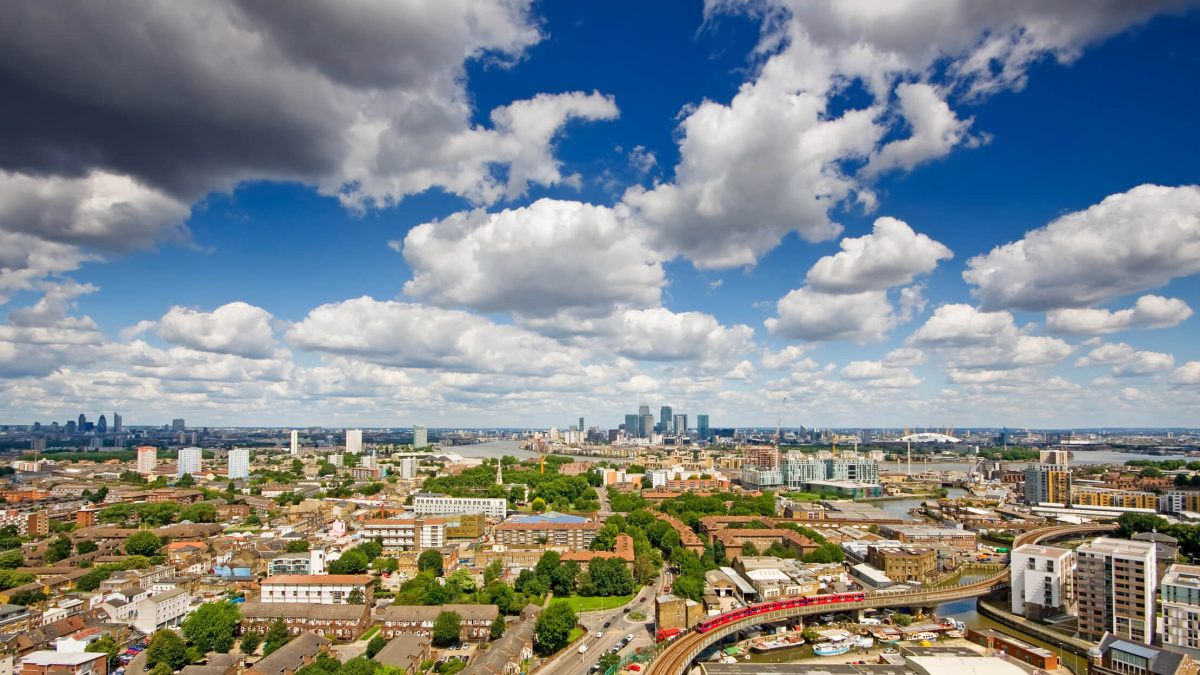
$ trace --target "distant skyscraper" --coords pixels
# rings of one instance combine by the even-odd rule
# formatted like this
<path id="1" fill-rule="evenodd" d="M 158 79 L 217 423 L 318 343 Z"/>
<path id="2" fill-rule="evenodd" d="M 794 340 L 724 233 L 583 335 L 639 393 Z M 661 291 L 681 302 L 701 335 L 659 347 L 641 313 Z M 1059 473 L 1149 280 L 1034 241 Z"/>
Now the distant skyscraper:
<path id="1" fill-rule="evenodd" d="M 66 433 L 71 434 L 76 433 L 77 429 L 77 423 L 73 420 L 69 420 L 66 424 Z"/>
<path id="2" fill-rule="evenodd" d="M 172 431 L 184 431 L 186 428 L 185 420 L 182 418 L 175 418 L 172 422 Z M 82 420 L 82 414 L 81 417 Z"/>
<path id="3" fill-rule="evenodd" d="M 149 475 L 154 472 L 156 465 L 156 448 L 152 446 L 144 446 L 137 449 L 137 472 L 144 475 Z"/>
<path id="4" fill-rule="evenodd" d="M 348 429 L 345 433 L 345 451 L 349 454 L 361 454 L 362 450 L 362 431 L 359 429 Z"/>
<path id="5" fill-rule="evenodd" d="M 586 429 L 584 425 L 585 421 L 584 417 L 580 417 L 579 420 L 579 425 L 578 430 L 582 432 L 587 430 Z"/>
<path id="6" fill-rule="evenodd" d="M 114 412 L 113 417 L 113 432 L 118 434 L 123 432 L 123 420 L 120 414 Z"/>
<path id="7" fill-rule="evenodd" d="M 677 436 L 682 436 L 687 434 L 688 427 L 687 416 L 686 414 L 674 414 L 673 426 L 674 432 Z"/>
<path id="8" fill-rule="evenodd" d="M 249 478 L 249 450 L 246 448 L 235 448 L 229 451 L 227 459 L 227 466 L 228 478 L 232 480 Z"/>
<path id="9" fill-rule="evenodd" d="M 664 405 L 661 409 L 660 414 L 660 431 L 664 434 L 669 434 L 673 432 L 673 410 L 671 406 Z"/>
<path id="10" fill-rule="evenodd" d="M 650 438 L 654 433 L 654 416 L 648 413 L 640 416 L 639 435 L 643 438 Z"/>
<path id="11" fill-rule="evenodd" d="M 97 422 L 97 433 L 103 434 L 107 433 L 108 426 L 106 418 L 104 414 L 101 414 Z"/>
<path id="12" fill-rule="evenodd" d="M 638 417 L 634 414 L 626 414 L 625 419 L 625 437 L 632 437 L 637 436 Z"/>
<path id="13" fill-rule="evenodd" d="M 708 439 L 710 436 L 709 415 L 706 414 L 697 416 L 697 434 L 700 439 Z"/>
<path id="14" fill-rule="evenodd" d="M 642 404 L 639 408 L 639 415 L 644 416 L 650 414 L 650 407 L 646 404 Z"/>
<path id="15" fill-rule="evenodd" d="M 290 432 L 290 455 L 299 455 L 298 433 L 297 429 Z"/>
<path id="16" fill-rule="evenodd" d="M 177 478 L 181 477 L 185 474 L 199 474 L 201 467 L 201 449 L 195 446 L 182 448 L 178 451 L 178 465 Z"/>
<path id="17" fill-rule="evenodd" d="M 81 413 L 78 418 L 78 428 L 81 433 L 84 431 L 87 423 L 85 414 Z"/>
<path id="18" fill-rule="evenodd" d="M 427 431 L 426 427 L 414 425 L 413 430 L 413 435 L 414 439 L 413 444 L 414 449 L 421 448 L 429 445 Z"/>

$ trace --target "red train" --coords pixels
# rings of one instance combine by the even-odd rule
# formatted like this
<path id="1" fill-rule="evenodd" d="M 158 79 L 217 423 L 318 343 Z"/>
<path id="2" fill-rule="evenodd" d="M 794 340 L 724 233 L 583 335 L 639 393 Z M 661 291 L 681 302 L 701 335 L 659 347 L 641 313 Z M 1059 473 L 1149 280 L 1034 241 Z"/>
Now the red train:
<path id="1" fill-rule="evenodd" d="M 756 604 L 720 615 L 698 623 L 694 629 L 698 632 L 703 633 L 726 624 L 759 614 L 799 607 L 840 603 L 865 600 L 865 594 L 861 591 L 855 592 L 801 597 Z"/>

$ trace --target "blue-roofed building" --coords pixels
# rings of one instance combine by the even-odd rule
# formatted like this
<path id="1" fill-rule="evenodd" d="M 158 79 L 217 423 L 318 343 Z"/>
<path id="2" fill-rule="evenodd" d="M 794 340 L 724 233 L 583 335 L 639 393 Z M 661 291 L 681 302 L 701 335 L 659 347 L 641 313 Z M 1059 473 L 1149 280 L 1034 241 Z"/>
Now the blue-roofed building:
<path id="1" fill-rule="evenodd" d="M 550 523 L 583 523 L 588 522 L 589 518 L 564 514 L 553 511 L 543 513 L 538 514 L 515 516 L 508 521 L 511 522 L 525 524 Z"/>

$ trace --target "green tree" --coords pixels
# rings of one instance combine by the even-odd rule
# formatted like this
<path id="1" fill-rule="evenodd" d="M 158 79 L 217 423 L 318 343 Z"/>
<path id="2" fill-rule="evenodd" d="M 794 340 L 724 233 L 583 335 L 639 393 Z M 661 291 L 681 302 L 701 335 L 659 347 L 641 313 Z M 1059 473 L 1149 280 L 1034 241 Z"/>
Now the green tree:
<path id="1" fill-rule="evenodd" d="M 166 663 L 162 662 L 154 666 L 150 671 L 150 675 L 173 675 L 175 671 Z"/>
<path id="2" fill-rule="evenodd" d="M 262 641 L 262 637 L 258 632 L 249 631 L 244 634 L 240 644 L 240 651 L 244 654 L 249 655 L 253 654 Z"/>
<path id="3" fill-rule="evenodd" d="M 365 604 L 365 595 L 361 588 L 355 588 L 348 594 L 346 602 L 351 605 L 361 605 Z"/>
<path id="4" fill-rule="evenodd" d="M 364 553 L 369 561 L 373 561 L 382 554 L 383 547 L 381 543 L 376 541 L 366 541 L 356 547 L 356 549 Z"/>
<path id="5" fill-rule="evenodd" d="M 912 621 L 912 617 L 906 614 L 897 613 L 892 616 L 893 621 L 897 626 L 904 627 L 911 625 Z"/>
<path id="6" fill-rule="evenodd" d="M 107 486 L 102 486 L 100 489 L 88 497 L 88 501 L 92 504 L 97 504 L 103 502 L 109 491 Z"/>
<path id="7" fill-rule="evenodd" d="M 618 655 L 607 652 L 598 657 L 597 664 L 600 667 L 599 672 L 605 673 L 619 662 L 620 658 Z"/>
<path id="8" fill-rule="evenodd" d="M 287 553 L 296 553 L 309 551 L 310 543 L 306 540 L 297 540 L 288 542 L 286 550 Z"/>
<path id="9" fill-rule="evenodd" d="M 1160 470 L 1154 467 L 1146 467 L 1140 472 L 1139 477 L 1142 478 L 1148 478 L 1152 479 L 1163 478 L 1165 474 Z"/>
<path id="10" fill-rule="evenodd" d="M 368 659 L 373 659 L 375 655 L 383 649 L 388 643 L 387 639 L 381 636 L 377 635 L 370 640 L 366 649 L 366 655 Z"/>
<path id="11" fill-rule="evenodd" d="M 634 586 L 634 580 L 624 559 L 614 558 L 594 558 L 589 564 L 589 573 L 591 582 L 595 585 L 596 593 L 602 596 L 613 596 L 626 595 L 632 593 Z"/>
<path id="12" fill-rule="evenodd" d="M 537 575 L 544 583 L 549 584 L 551 580 L 553 571 L 560 566 L 561 557 L 558 552 L 550 550 L 543 553 L 536 564 L 535 571 Z"/>
<path id="13" fill-rule="evenodd" d="M 432 645 L 439 647 L 444 647 L 455 644 L 459 641 L 461 632 L 461 616 L 456 612 L 448 612 L 444 611 L 438 614 L 434 624 L 432 636 Z"/>
<path id="14" fill-rule="evenodd" d="M 531 509 L 535 512 L 544 512 L 546 509 L 546 504 L 545 500 L 540 497 L 534 499 L 531 505 Z"/>
<path id="15" fill-rule="evenodd" d="M 125 547 L 125 552 L 130 555 L 154 556 L 163 545 L 159 537 L 148 531 L 143 531 L 133 534 L 126 542 Z"/>
<path id="16" fill-rule="evenodd" d="M 153 634 L 146 650 L 147 664 L 153 667 L 161 663 L 165 664 L 174 671 L 181 669 L 187 664 L 187 648 L 185 643 L 174 631 L 167 629 L 162 629 Z"/>
<path id="17" fill-rule="evenodd" d="M 499 617 L 493 621 L 490 627 L 490 639 L 494 641 L 500 639 L 503 635 L 505 631 L 505 623 L 503 617 Z"/>
<path id="18" fill-rule="evenodd" d="M 541 654 L 551 654 L 563 648 L 567 644 L 570 633 L 576 626 L 578 622 L 578 618 L 569 604 L 563 600 L 555 600 L 538 617 L 534 629 L 538 650 Z"/>
<path id="19" fill-rule="evenodd" d="M 820 634 L 815 628 L 810 626 L 811 627 L 806 627 L 802 630 L 801 637 L 810 644 L 816 644 L 821 641 L 822 638 Z"/>
<path id="20" fill-rule="evenodd" d="M 215 523 L 218 519 L 218 515 L 214 505 L 205 503 L 197 503 L 184 508 L 178 516 L 181 521 L 185 520 L 195 523 Z"/>
<path id="21" fill-rule="evenodd" d="M 234 646 L 234 637 L 241 620 L 240 612 L 236 604 L 228 601 L 204 603 L 185 619 L 181 626 L 184 637 L 192 644 L 205 653 L 212 651 L 223 653 L 229 652 Z"/>
<path id="22" fill-rule="evenodd" d="M 98 548 L 97 544 L 90 540 L 81 540 L 76 546 L 76 552 L 81 555 L 93 552 L 99 549 Z"/>
<path id="23" fill-rule="evenodd" d="M 636 556 L 633 566 L 632 572 L 637 582 L 643 585 L 649 584 L 658 575 L 658 570 L 654 564 L 652 555 L 648 553 Z"/>
<path id="24" fill-rule="evenodd" d="M 1120 537 L 1128 538 L 1139 532 L 1155 531 L 1164 532 L 1170 528 L 1169 523 L 1163 518 L 1158 515 L 1134 513 L 1122 513 L 1117 522 Z"/>
<path id="25" fill-rule="evenodd" d="M 476 587 L 476 580 L 467 568 L 461 567 L 451 572 L 447 577 L 447 585 L 453 585 L 462 593 L 473 593 Z"/>
<path id="26" fill-rule="evenodd" d="M 503 574 L 503 563 L 501 559 L 497 559 L 490 562 L 484 571 L 484 582 L 485 586 L 500 578 Z"/>
<path id="27" fill-rule="evenodd" d="M 119 667 L 119 662 L 118 658 L 121 651 L 121 647 L 116 642 L 110 635 L 104 635 L 99 639 L 92 642 L 85 647 L 85 652 L 90 653 L 103 653 L 107 655 L 107 665 L 109 673 Z"/>
<path id="28" fill-rule="evenodd" d="M 195 480 L 189 472 L 178 478 L 175 483 L 176 487 L 184 488 L 193 487 L 195 484 Z"/>
<path id="29" fill-rule="evenodd" d="M 680 597 L 684 597 L 699 602 L 704 594 L 705 582 L 703 578 L 692 575 L 682 575 L 675 578 L 672 587 L 672 593 Z"/>
<path id="30" fill-rule="evenodd" d="M 398 571 L 399 563 L 397 559 L 390 557 L 377 557 L 372 563 L 372 568 L 381 572 L 390 573 Z"/>
<path id="31" fill-rule="evenodd" d="M 759 555 L 759 551 L 752 541 L 747 541 L 743 543 L 741 555 L 746 557 L 757 556 Z"/>
<path id="32" fill-rule="evenodd" d="M 27 589 L 14 592 L 9 598 L 9 604 L 24 606 L 28 606 L 42 602 L 49 598 L 43 591 Z"/>
<path id="33" fill-rule="evenodd" d="M 357 549 L 352 549 L 344 553 L 336 560 L 331 563 L 329 569 L 329 574 L 360 574 L 365 572 L 368 568 L 369 562 L 366 555 Z"/>
<path id="34" fill-rule="evenodd" d="M 551 588 L 556 595 L 567 596 L 574 592 L 578 576 L 580 571 L 580 567 L 578 563 L 574 561 L 569 561 L 559 565 L 551 571 Z"/>
<path id="35" fill-rule="evenodd" d="M 267 631 L 265 637 L 265 644 L 263 648 L 263 652 L 264 656 L 269 655 L 292 640 L 284 620 L 278 618 L 270 627 Z"/>
<path id="36" fill-rule="evenodd" d="M 52 564 L 61 560 L 71 557 L 72 547 L 72 543 L 70 539 L 64 536 L 61 536 L 50 544 L 43 556 L 43 560 L 47 563 Z"/>
<path id="37" fill-rule="evenodd" d="M 417 562 L 418 570 L 422 572 L 428 571 L 433 573 L 437 578 L 443 575 L 443 558 L 439 551 L 433 549 L 429 549 L 419 554 Z"/>
<path id="38" fill-rule="evenodd" d="M 299 459 L 293 459 L 291 463 L 291 471 L 296 474 L 303 477 L 304 475 L 304 466 L 303 462 Z"/>
<path id="39" fill-rule="evenodd" d="M 21 549 L 17 548 L 12 550 L 6 551 L 0 555 L 0 568 L 9 569 L 13 569 L 24 566 L 25 562 Z"/>

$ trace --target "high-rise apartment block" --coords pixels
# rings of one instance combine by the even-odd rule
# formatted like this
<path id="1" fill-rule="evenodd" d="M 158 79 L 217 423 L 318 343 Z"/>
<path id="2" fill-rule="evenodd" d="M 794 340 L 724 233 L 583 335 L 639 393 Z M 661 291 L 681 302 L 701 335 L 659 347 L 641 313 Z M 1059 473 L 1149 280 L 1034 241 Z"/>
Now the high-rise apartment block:
<path id="1" fill-rule="evenodd" d="M 417 461 L 415 457 L 403 457 L 399 459 L 397 475 L 399 479 L 408 480 L 415 479 L 416 473 Z"/>
<path id="2" fill-rule="evenodd" d="M 290 430 L 290 455 L 299 455 L 299 441 L 298 430 Z"/>
<path id="3" fill-rule="evenodd" d="M 359 429 L 348 429 L 345 433 L 345 452 L 348 454 L 361 454 L 362 450 L 362 431 Z"/>
<path id="4" fill-rule="evenodd" d="M 1067 504 L 1071 502 L 1070 492 L 1070 474 L 1067 467 L 1054 464 L 1038 464 L 1026 468 L 1024 473 L 1025 481 L 1025 502 L 1032 505 L 1043 503 Z"/>
<path id="5" fill-rule="evenodd" d="M 1157 578 L 1155 543 L 1151 542 L 1122 540 L 1103 537 L 1079 547 L 1076 551 L 1077 562 L 1074 578 L 1074 587 L 1078 602 L 1079 633 L 1086 639 L 1097 640 L 1106 632 L 1138 643 L 1149 644 L 1154 636 L 1155 610 L 1155 593 Z"/>
<path id="6" fill-rule="evenodd" d="M 144 475 L 149 475 L 154 472 L 156 465 L 156 448 L 152 446 L 144 446 L 137 449 L 137 472 Z"/>
<path id="7" fill-rule="evenodd" d="M 195 446 L 182 448 L 178 451 L 177 478 L 181 477 L 186 474 L 198 474 L 201 469 L 201 449 Z"/>
<path id="8" fill-rule="evenodd" d="M 1200 566 L 1173 564 L 1168 569 L 1161 583 L 1161 593 L 1163 613 L 1162 639 L 1165 645 L 1193 649 L 1200 649 Z"/>
<path id="9" fill-rule="evenodd" d="M 688 428 L 687 414 L 675 414 L 673 417 L 673 429 L 675 434 L 681 436 L 686 435 Z"/>
<path id="10" fill-rule="evenodd" d="M 414 425 L 413 430 L 413 448 L 416 449 L 425 447 L 429 445 L 428 438 L 428 433 L 426 427 Z"/>
<path id="11" fill-rule="evenodd" d="M 172 422 L 172 431 L 180 432 L 186 430 L 186 426 L 184 418 L 175 418 Z M 82 414 L 81 416 L 81 421 L 82 419 Z M 81 422 L 81 427 L 82 425 L 82 420 Z"/>
<path id="12" fill-rule="evenodd" d="M 245 479 L 249 477 L 249 449 L 245 448 L 234 448 L 228 452 L 227 461 L 227 475 L 230 480 Z"/>
<path id="13" fill-rule="evenodd" d="M 1044 449 L 1040 451 L 1040 463 L 1064 467 L 1068 466 L 1070 451 L 1063 449 Z"/>
<path id="14" fill-rule="evenodd" d="M 1069 549 L 1029 544 L 1013 550 L 1011 556 L 1011 612 L 1036 621 L 1048 616 L 1068 611 L 1068 605 L 1073 602 L 1074 552 Z"/>

